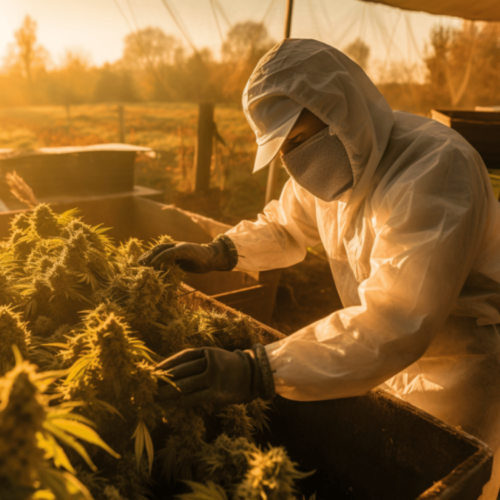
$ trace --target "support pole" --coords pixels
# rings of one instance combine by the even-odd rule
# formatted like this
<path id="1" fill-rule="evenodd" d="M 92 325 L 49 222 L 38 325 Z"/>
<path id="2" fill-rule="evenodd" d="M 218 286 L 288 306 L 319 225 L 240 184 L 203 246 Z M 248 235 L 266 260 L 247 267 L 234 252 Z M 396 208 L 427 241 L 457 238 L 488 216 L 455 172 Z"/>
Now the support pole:
<path id="1" fill-rule="evenodd" d="M 285 26 L 284 37 L 285 39 L 290 38 L 293 8 L 293 0 L 288 0 L 287 2 L 287 6 L 286 17 Z"/>
<path id="2" fill-rule="evenodd" d="M 197 140 L 195 155 L 195 192 L 208 191 L 210 183 L 210 171 L 212 152 L 214 128 L 213 116 L 214 114 L 214 103 L 199 103 L 199 110 Z"/>
<path id="3" fill-rule="evenodd" d="M 123 105 L 119 105 L 118 107 L 119 121 L 119 143 L 125 143 L 125 135 L 124 114 L 124 110 Z"/>
<path id="4" fill-rule="evenodd" d="M 267 185 L 265 202 L 266 206 L 274 197 L 275 192 L 279 174 L 279 169 L 281 162 L 278 155 L 270 164 L 269 168 Z M 287 6 L 285 22 L 284 33 L 284 39 L 290 38 L 291 30 L 292 19 L 293 9 L 293 0 L 287 0 Z"/>
<path id="5" fill-rule="evenodd" d="M 68 132 L 70 131 L 72 124 L 71 118 L 70 105 L 68 104 L 65 105 L 67 120 L 67 126 Z"/>

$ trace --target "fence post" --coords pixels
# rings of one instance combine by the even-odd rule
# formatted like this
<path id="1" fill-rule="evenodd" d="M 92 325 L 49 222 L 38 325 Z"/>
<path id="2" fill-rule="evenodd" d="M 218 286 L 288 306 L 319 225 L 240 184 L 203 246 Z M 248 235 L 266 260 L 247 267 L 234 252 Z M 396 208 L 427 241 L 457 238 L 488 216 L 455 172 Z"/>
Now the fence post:
<path id="1" fill-rule="evenodd" d="M 66 111 L 67 123 L 68 133 L 70 130 L 72 125 L 71 118 L 70 106 L 71 105 L 67 104 L 65 106 Z"/>
<path id="2" fill-rule="evenodd" d="M 199 110 L 197 140 L 195 154 L 195 192 L 208 191 L 210 183 L 210 170 L 213 144 L 212 139 L 214 131 L 214 124 L 213 120 L 214 110 L 214 103 L 199 103 Z"/>
<path id="3" fill-rule="evenodd" d="M 124 110 L 123 105 L 120 104 L 118 107 L 119 121 L 119 142 L 121 143 L 125 143 L 125 135 L 124 114 Z"/>

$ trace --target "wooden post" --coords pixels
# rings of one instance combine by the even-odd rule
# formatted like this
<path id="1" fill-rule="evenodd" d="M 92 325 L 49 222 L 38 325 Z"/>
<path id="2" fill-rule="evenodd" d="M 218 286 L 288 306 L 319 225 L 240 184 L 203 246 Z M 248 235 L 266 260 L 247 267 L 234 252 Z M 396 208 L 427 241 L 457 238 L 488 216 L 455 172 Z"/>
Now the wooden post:
<path id="1" fill-rule="evenodd" d="M 285 39 L 290 38 L 293 8 L 293 0 L 288 0 L 287 3 L 287 7 L 285 24 L 284 37 Z"/>
<path id="2" fill-rule="evenodd" d="M 125 143 L 125 135 L 124 114 L 124 110 L 123 105 L 120 104 L 118 107 L 119 123 L 119 143 Z"/>
<path id="3" fill-rule="evenodd" d="M 67 123 L 68 133 L 70 130 L 72 125 L 71 120 L 71 118 L 70 105 L 68 104 L 65 105 L 67 119 Z"/>
<path id="4" fill-rule="evenodd" d="M 279 169 L 281 162 L 278 155 L 270 164 L 269 168 L 265 202 L 266 206 L 274 197 L 274 196 L 278 179 L 278 175 Z M 293 0 L 287 0 L 287 6 L 285 22 L 284 33 L 284 39 L 290 38 L 293 8 Z"/>
<path id="5" fill-rule="evenodd" d="M 210 184 L 210 170 L 213 144 L 212 139 L 214 131 L 214 124 L 213 120 L 214 110 L 214 103 L 199 103 L 199 110 L 197 140 L 195 155 L 195 192 L 208 191 Z"/>

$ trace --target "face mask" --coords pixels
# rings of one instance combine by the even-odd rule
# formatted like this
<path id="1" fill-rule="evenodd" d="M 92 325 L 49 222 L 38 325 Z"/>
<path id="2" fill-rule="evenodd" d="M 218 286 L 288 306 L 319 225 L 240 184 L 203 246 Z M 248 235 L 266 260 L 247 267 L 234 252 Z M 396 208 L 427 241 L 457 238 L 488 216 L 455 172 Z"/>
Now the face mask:
<path id="1" fill-rule="evenodd" d="M 353 186 L 353 175 L 350 161 L 344 146 L 337 135 L 329 135 L 329 128 L 326 127 L 299 146 L 281 157 L 282 161 L 292 178 L 301 186 L 316 197 L 327 202 L 336 200 L 346 191 Z"/>

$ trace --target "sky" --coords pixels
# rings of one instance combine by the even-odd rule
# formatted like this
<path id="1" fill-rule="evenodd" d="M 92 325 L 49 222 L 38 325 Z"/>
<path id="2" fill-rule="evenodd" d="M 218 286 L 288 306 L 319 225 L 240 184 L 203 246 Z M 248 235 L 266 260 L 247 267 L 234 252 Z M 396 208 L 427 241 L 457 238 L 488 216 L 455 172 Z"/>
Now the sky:
<path id="1" fill-rule="evenodd" d="M 93 63 L 98 65 L 120 59 L 123 48 L 123 38 L 136 27 L 156 26 L 186 42 L 165 5 L 169 6 L 196 48 L 209 47 L 218 56 L 222 38 L 231 26 L 245 20 L 263 21 L 274 39 L 278 41 L 283 35 L 286 0 L 28 0 L 0 0 L 0 59 L 6 55 L 8 44 L 14 42 L 14 31 L 20 26 L 25 15 L 29 15 L 38 22 L 38 41 L 51 53 L 54 64 L 59 62 L 65 49 L 76 49 L 89 55 Z M 420 63 L 431 27 L 437 24 L 459 25 L 461 21 L 457 19 L 418 13 L 412 13 L 377 4 L 370 4 L 355 0 L 295 0 L 292 27 L 292 37 L 318 39 L 341 49 L 360 36 L 371 48 L 371 60 L 386 65 L 395 60 L 404 60 L 409 64 Z"/>

